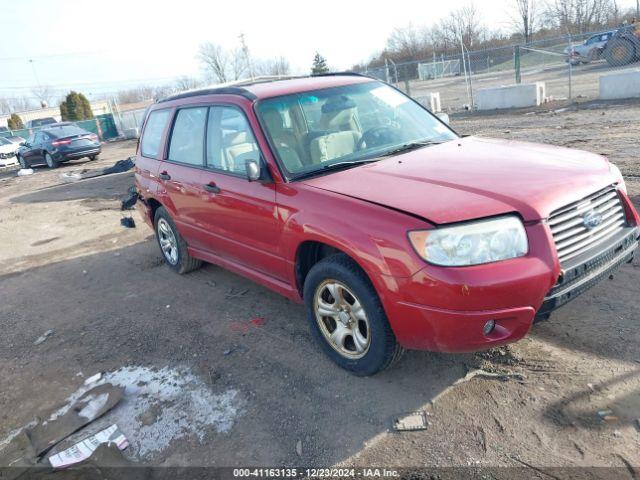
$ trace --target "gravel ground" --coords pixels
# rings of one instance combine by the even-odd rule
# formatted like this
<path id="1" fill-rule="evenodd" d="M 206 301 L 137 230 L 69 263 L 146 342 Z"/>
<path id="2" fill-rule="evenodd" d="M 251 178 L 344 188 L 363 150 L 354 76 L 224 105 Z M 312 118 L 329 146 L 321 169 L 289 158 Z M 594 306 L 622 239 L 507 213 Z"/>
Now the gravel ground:
<path id="1" fill-rule="evenodd" d="M 138 227 L 130 231 L 119 226 L 118 200 L 133 179 L 130 172 L 62 185 L 59 172 L 108 165 L 133 153 L 134 142 L 108 144 L 99 162 L 70 164 L 56 171 L 38 168 L 33 176 L 17 178 L 14 173 L 0 174 L 0 244 L 9 247 L 0 250 L 0 325 L 4 333 L 0 338 L 0 459 L 4 440 L 38 415 L 43 418 L 77 396 L 85 378 L 98 372 L 149 390 L 138 407 L 140 392 L 129 392 L 128 403 L 114 409 L 102 422 L 116 422 L 132 442 L 125 455 L 134 462 L 157 465 L 344 465 L 516 467 L 524 474 L 563 476 L 554 467 L 616 467 L 629 478 L 640 470 L 640 402 L 640 334 L 638 330 L 640 262 L 624 266 L 614 280 L 602 283 L 534 328 L 527 338 L 509 347 L 473 355 L 449 355 L 410 351 L 396 367 L 373 378 L 355 378 L 332 365 L 312 342 L 302 307 L 240 277 L 212 265 L 186 276 L 177 276 L 164 266 L 150 230 L 134 212 Z M 640 111 L 639 104 L 590 104 L 578 110 L 521 112 L 453 117 L 452 124 L 460 133 L 544 142 L 604 153 L 624 171 L 634 203 L 640 204 L 640 168 L 637 158 Z M 427 430 L 397 434 L 389 431 L 395 416 L 423 408 L 429 413 Z M 453 385 L 478 366 L 490 372 L 518 374 L 504 379 L 477 377 Z M 156 425 L 171 414 L 186 426 L 167 437 Z M 33 342 L 49 329 L 54 333 L 38 346 Z M 512 479 L 515 471 L 502 469 L 494 475 Z M 597 416 L 600 410 L 613 410 L 609 422 Z M 199 401 L 207 404 L 206 416 L 197 407 Z M 176 412 L 175 402 L 187 402 Z M 147 400 L 155 392 L 158 402 Z"/>

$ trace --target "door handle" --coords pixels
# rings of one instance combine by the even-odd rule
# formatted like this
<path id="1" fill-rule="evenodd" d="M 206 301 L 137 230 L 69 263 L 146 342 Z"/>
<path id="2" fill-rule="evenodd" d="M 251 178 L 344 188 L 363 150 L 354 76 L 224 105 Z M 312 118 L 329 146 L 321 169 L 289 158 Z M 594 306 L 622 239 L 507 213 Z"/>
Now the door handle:
<path id="1" fill-rule="evenodd" d="M 159 178 L 162 180 L 170 180 L 171 178 L 171 177 L 166 171 L 159 173 Z"/>
<path id="2" fill-rule="evenodd" d="M 210 183 L 205 185 L 204 184 L 204 189 L 209 192 L 214 193 L 218 193 L 222 190 L 219 187 L 212 183 Z"/>

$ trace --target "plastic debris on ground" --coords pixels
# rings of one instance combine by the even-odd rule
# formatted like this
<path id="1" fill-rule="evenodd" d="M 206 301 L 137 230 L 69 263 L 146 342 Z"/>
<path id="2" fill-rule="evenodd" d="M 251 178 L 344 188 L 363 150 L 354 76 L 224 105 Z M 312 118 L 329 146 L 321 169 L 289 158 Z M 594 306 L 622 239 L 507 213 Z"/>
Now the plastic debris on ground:
<path id="1" fill-rule="evenodd" d="M 618 417 L 614 414 L 612 410 L 607 409 L 605 410 L 601 410 L 597 412 L 598 416 L 603 420 L 607 422 L 611 422 L 619 420 L 618 419 Z"/>
<path id="2" fill-rule="evenodd" d="M 119 450 L 124 450 L 130 444 L 125 436 L 119 429 L 117 425 L 114 424 L 107 428 L 61 452 L 49 457 L 49 462 L 54 469 L 63 469 L 80 462 L 89 458 L 100 445 L 106 443 L 114 443 Z"/>
<path id="3" fill-rule="evenodd" d="M 54 330 L 47 330 L 44 334 L 34 341 L 34 346 L 37 346 L 45 342 L 48 338 L 54 334 Z"/>
<path id="4" fill-rule="evenodd" d="M 395 419 L 393 425 L 394 430 L 399 431 L 414 431 L 423 430 L 427 429 L 428 422 L 427 421 L 427 413 L 423 411 L 417 411 Z"/>
<path id="5" fill-rule="evenodd" d="M 128 228 L 136 228 L 135 220 L 131 217 L 124 217 L 120 219 L 120 223 L 123 227 Z"/>
<path id="6" fill-rule="evenodd" d="M 34 170 L 30 168 L 26 168 L 28 169 L 22 169 L 18 170 L 17 175 L 19 176 L 23 176 L 32 175 L 34 172 Z"/>
<path id="7" fill-rule="evenodd" d="M 99 373 L 87 378 L 84 383 L 85 387 L 86 386 L 90 385 L 96 382 L 102 378 L 102 374 L 100 371 Z"/>
<path id="8" fill-rule="evenodd" d="M 80 171 L 65 172 L 60 174 L 59 177 L 66 182 L 73 182 L 85 179 L 106 175 L 125 172 L 132 169 L 134 166 L 134 157 L 130 157 L 125 160 L 120 160 L 110 167 L 94 169 L 84 169 Z"/>
<path id="9" fill-rule="evenodd" d="M 128 196 L 121 200 L 121 211 L 132 209 L 138 200 L 139 196 L 134 185 L 128 189 Z"/>
<path id="10" fill-rule="evenodd" d="M 33 446 L 37 456 L 41 456 L 63 440 L 103 415 L 121 401 L 125 389 L 106 383 L 90 389 L 78 398 L 73 404 L 62 407 L 55 412 L 46 420 L 26 432 Z"/>

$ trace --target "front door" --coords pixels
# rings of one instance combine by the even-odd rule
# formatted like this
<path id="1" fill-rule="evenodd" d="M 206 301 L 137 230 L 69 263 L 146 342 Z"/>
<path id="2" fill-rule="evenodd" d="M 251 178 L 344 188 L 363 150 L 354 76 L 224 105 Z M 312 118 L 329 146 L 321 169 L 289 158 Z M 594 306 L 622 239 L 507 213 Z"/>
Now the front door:
<path id="1" fill-rule="evenodd" d="M 243 112 L 238 108 L 230 106 L 212 106 L 209 111 L 207 126 L 206 155 L 206 167 L 202 173 L 201 195 L 208 205 L 207 209 L 201 209 L 202 215 L 196 221 L 208 231 L 210 245 L 209 249 L 243 265 L 282 280 L 286 279 L 286 263 L 279 252 L 282 225 L 277 216 L 275 198 L 275 185 L 271 183 L 249 182 L 246 177 L 245 162 L 250 159 L 256 160 L 260 159 L 260 151 L 250 126 Z"/>

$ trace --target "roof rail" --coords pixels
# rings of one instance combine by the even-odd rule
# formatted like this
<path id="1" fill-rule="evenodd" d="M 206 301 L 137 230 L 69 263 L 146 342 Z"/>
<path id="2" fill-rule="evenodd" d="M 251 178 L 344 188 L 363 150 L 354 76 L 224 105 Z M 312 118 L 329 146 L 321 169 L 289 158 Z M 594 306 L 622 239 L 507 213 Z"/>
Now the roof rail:
<path id="1" fill-rule="evenodd" d="M 310 77 L 314 77 L 335 76 L 356 76 L 368 78 L 375 78 L 368 75 L 362 73 L 350 71 L 341 71 L 339 72 L 329 72 L 325 73 L 311 74 Z"/>
<path id="2" fill-rule="evenodd" d="M 258 98 L 254 94 L 243 88 L 239 87 L 222 87 L 218 88 L 211 88 L 187 91 L 167 97 L 158 101 L 160 103 L 191 97 L 218 94 L 237 95 L 242 96 L 250 100 L 254 100 Z"/>
<path id="3" fill-rule="evenodd" d="M 367 75 L 355 72 L 328 72 L 328 73 L 294 76 L 295 75 L 285 76 L 269 76 L 257 77 L 253 79 L 248 79 L 229 82 L 221 86 L 187 91 L 169 96 L 157 102 L 160 103 L 191 97 L 218 94 L 240 95 L 250 100 L 258 99 L 255 95 L 243 87 L 262 83 L 266 83 L 284 80 L 298 79 L 318 77 L 339 76 L 356 76 L 368 78 L 374 78 Z"/>

